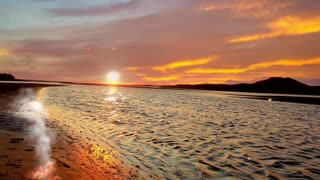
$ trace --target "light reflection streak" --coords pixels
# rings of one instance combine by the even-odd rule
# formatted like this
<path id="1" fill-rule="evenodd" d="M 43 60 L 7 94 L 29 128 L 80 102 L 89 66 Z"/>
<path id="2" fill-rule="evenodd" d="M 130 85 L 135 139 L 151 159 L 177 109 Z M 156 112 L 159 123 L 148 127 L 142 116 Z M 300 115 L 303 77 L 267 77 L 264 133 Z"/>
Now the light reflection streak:
<path id="1" fill-rule="evenodd" d="M 104 102 L 105 100 L 108 104 L 107 109 L 109 109 L 109 114 L 110 122 L 113 123 L 120 123 L 121 120 L 119 118 L 118 108 L 118 104 L 122 102 L 125 98 L 122 94 L 121 91 L 120 93 L 116 87 L 109 87 L 106 93 L 106 97 L 104 97 Z"/>
<path id="2" fill-rule="evenodd" d="M 120 99 L 121 101 L 122 94 L 119 92 L 118 92 L 116 87 L 110 87 L 107 92 L 106 95 L 107 93 L 107 97 L 104 98 L 105 101 L 113 102 L 117 103 Z"/>

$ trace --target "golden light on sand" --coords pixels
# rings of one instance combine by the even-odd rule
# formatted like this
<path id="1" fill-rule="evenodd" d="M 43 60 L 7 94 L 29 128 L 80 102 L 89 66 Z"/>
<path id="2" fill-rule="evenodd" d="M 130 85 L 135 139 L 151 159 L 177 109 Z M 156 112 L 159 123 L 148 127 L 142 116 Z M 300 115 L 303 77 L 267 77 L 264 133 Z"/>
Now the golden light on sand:
<path id="1" fill-rule="evenodd" d="M 37 168 L 32 172 L 31 177 L 33 179 L 45 179 L 52 180 L 61 179 L 57 176 L 53 175 L 55 169 L 54 165 L 55 167 L 55 163 L 54 161 L 50 161 L 45 164 Z"/>
<path id="2" fill-rule="evenodd" d="M 107 75 L 107 82 L 110 84 L 115 84 L 119 83 L 120 76 L 119 72 L 115 71 L 110 71 L 112 72 L 108 72 Z"/>

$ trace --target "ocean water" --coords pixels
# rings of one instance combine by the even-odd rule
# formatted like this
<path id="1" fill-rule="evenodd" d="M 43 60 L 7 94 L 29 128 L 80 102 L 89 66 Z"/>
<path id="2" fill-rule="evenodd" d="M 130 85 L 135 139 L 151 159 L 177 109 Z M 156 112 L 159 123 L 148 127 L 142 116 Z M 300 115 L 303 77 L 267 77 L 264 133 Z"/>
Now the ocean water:
<path id="1" fill-rule="evenodd" d="M 49 111 L 51 120 L 62 126 L 67 126 L 74 129 L 73 133 L 80 133 L 102 145 L 110 147 L 121 154 L 122 158 L 131 163 L 137 165 L 143 170 L 167 179 L 282 179 L 307 178 L 320 179 L 320 106 L 316 105 L 299 104 L 280 102 L 272 102 L 231 97 L 224 93 L 208 91 L 188 90 L 176 90 L 133 88 L 114 88 L 87 86 L 67 86 L 63 87 L 51 87 L 42 89 L 39 95 L 40 99 Z"/>

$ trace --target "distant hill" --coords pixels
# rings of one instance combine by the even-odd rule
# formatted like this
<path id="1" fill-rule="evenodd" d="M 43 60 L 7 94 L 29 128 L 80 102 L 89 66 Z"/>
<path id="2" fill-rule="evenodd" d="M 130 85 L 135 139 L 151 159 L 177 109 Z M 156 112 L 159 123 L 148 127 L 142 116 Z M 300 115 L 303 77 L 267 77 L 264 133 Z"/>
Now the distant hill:
<path id="1" fill-rule="evenodd" d="M 3 81 L 14 81 L 15 79 L 15 77 L 11 74 L 4 73 L 0 73 L 0 80 Z"/>
<path id="2" fill-rule="evenodd" d="M 304 88 L 309 86 L 307 85 L 302 83 L 294 79 L 290 78 L 274 77 L 270 77 L 269 79 L 263 80 L 253 83 L 254 85 L 261 86 L 273 86 L 286 88 L 284 87 L 289 87 Z"/>
<path id="3" fill-rule="evenodd" d="M 225 91 L 246 92 L 267 93 L 290 94 L 313 95 L 320 95 L 320 86 L 310 86 L 291 78 L 274 77 L 270 77 L 270 78 L 253 83 L 249 84 L 250 83 L 242 83 L 230 85 L 231 84 L 188 84 L 166 85 L 161 86 L 147 85 L 113 85 L 119 87 L 125 87 L 146 88 L 153 88 L 176 89 L 193 89 L 206 90 Z M 97 83 L 76 83 L 70 82 L 48 81 L 41 81 L 37 80 L 37 82 L 57 82 L 65 84 L 72 84 L 91 85 L 108 86 L 107 84 Z M 0 81 L 12 81 L 17 80 L 13 75 L 4 73 L 0 73 Z M 29 80 L 17 79 L 20 81 L 35 81 L 33 80 Z"/>
<path id="4" fill-rule="evenodd" d="M 194 89 L 208 90 L 225 91 L 249 92 L 266 93 L 270 93 L 289 94 L 293 94 L 316 95 L 320 95 L 320 86 L 309 86 L 291 78 L 271 77 L 271 78 L 253 83 L 254 84 L 250 84 L 244 83 L 231 85 L 223 84 L 198 84 L 194 85 L 182 84 L 167 86 L 159 86 L 162 88 L 173 88 Z"/>

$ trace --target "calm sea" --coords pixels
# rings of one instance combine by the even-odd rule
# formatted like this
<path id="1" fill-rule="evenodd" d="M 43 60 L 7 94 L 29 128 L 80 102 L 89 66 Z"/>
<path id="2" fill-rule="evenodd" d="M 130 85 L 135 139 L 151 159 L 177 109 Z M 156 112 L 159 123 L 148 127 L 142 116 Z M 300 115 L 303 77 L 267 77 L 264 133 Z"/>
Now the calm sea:
<path id="1" fill-rule="evenodd" d="M 105 146 L 111 147 L 120 153 L 122 157 L 128 161 L 138 165 L 144 170 L 168 179 L 222 179 L 226 178 L 235 179 L 309 178 L 320 179 L 320 106 L 312 105 L 247 99 L 231 97 L 224 93 L 208 91 L 188 90 L 175 90 L 132 88 L 112 88 L 88 86 L 45 87 L 40 93 L 40 98 L 49 110 L 51 121 L 59 122 L 59 125 L 73 128 L 72 133 L 79 133 Z"/>

